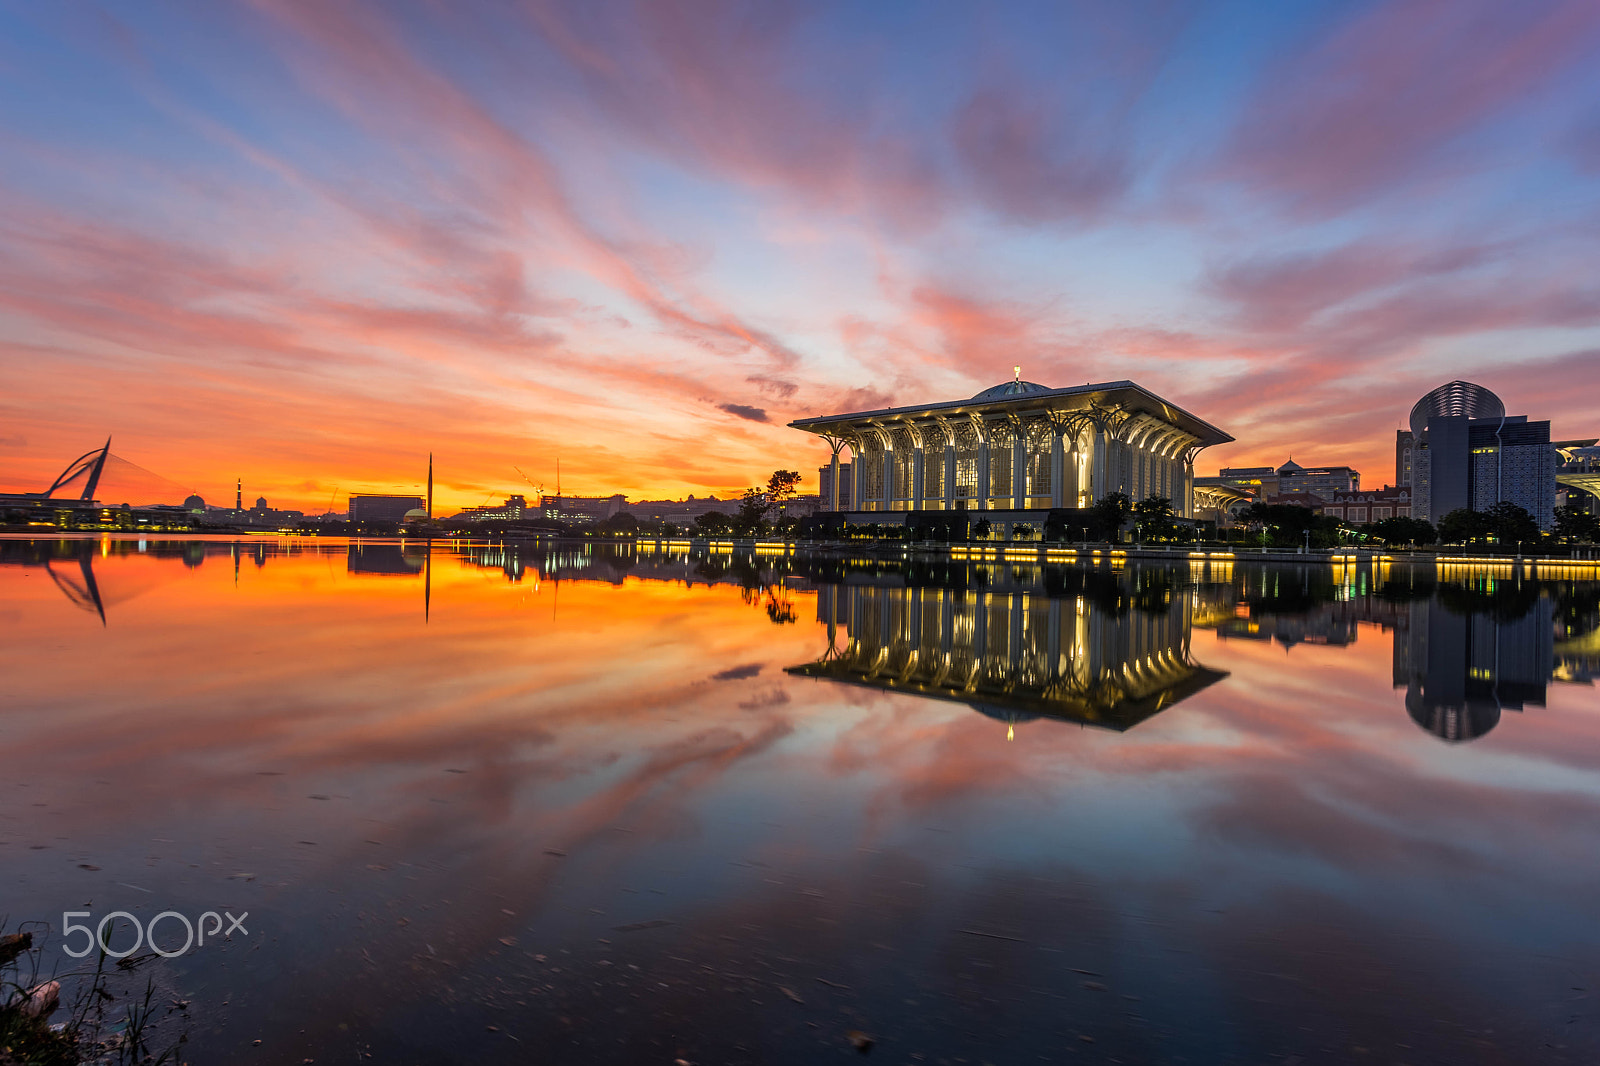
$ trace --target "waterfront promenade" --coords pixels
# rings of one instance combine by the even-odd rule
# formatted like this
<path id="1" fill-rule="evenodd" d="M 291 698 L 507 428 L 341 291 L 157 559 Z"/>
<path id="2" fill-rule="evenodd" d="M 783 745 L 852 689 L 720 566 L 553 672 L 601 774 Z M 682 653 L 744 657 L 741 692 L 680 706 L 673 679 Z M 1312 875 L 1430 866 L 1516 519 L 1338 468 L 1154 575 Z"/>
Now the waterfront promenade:
<path id="1" fill-rule="evenodd" d="M 1214 562 L 1325 563 L 1344 565 L 1364 563 L 1403 563 L 1492 569 L 1510 574 L 1520 571 L 1527 576 L 1600 578 L 1600 550 L 1582 545 L 1573 556 L 1485 555 L 1450 548 L 1446 550 L 1385 551 L 1361 548 L 1322 549 L 1156 546 L 1003 542 L 907 542 L 855 539 L 799 541 L 770 538 L 665 537 L 633 537 L 634 548 L 641 553 L 691 553 L 769 556 L 808 554 L 940 558 L 972 562 L 1032 564 L 1114 563 L 1132 559 L 1198 563 Z"/>

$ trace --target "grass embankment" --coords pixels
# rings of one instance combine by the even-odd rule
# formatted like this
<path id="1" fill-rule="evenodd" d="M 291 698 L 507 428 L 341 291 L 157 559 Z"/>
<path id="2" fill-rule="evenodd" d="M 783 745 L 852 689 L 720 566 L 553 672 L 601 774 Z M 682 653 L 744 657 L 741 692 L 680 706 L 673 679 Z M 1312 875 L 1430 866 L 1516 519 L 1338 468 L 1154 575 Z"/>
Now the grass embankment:
<path id="1" fill-rule="evenodd" d="M 142 993 L 119 994 L 121 984 L 134 985 L 131 974 L 154 955 L 115 959 L 98 950 L 93 968 L 47 977 L 42 970 L 42 949 L 31 931 L 0 935 L 0 1066 L 102 1066 L 144 1064 L 155 1066 L 177 1062 L 177 1043 L 159 1053 L 152 1051 L 155 987 L 153 978 L 146 979 Z M 64 1005 L 64 988 L 73 989 L 69 1005 Z M 182 1010 L 185 1005 L 175 1003 L 171 1010 Z"/>

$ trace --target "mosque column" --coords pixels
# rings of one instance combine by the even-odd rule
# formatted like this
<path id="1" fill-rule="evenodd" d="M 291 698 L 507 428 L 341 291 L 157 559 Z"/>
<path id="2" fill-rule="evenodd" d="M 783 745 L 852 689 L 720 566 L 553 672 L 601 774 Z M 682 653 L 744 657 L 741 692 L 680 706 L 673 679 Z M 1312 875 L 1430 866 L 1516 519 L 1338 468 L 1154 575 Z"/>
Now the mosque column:
<path id="1" fill-rule="evenodd" d="M 1019 424 L 1013 427 L 1012 456 L 1012 508 L 1018 510 L 1026 509 L 1027 504 L 1026 466 L 1027 458 L 1027 449 L 1025 427 Z"/>
<path id="2" fill-rule="evenodd" d="M 894 479 L 896 454 L 891 444 L 886 443 L 883 455 L 883 493 L 880 511 L 890 511 L 894 509 Z"/>
<path id="3" fill-rule="evenodd" d="M 830 467 L 830 489 L 828 505 L 829 512 L 839 512 L 841 465 L 839 459 L 839 453 L 843 442 L 834 441 Z"/>
<path id="4" fill-rule="evenodd" d="M 863 444 L 858 447 L 853 447 L 852 476 L 853 474 L 852 509 L 858 513 L 867 510 L 864 494 L 866 482 L 866 450 Z"/>
<path id="5" fill-rule="evenodd" d="M 1103 426 L 1095 425 L 1092 444 L 1089 492 L 1091 503 L 1095 502 L 1109 492 L 1108 481 L 1109 474 L 1107 456 L 1108 441 Z"/>
<path id="6" fill-rule="evenodd" d="M 1073 437 L 1066 464 L 1069 474 L 1067 490 L 1064 496 L 1064 505 L 1075 508 L 1081 506 L 1081 495 L 1085 487 L 1085 477 L 1084 464 L 1086 460 L 1087 444 L 1076 432 Z"/>
<path id="7" fill-rule="evenodd" d="M 956 470 L 956 452 L 954 443 L 947 440 L 943 451 L 944 476 L 942 481 L 943 499 L 943 509 L 947 511 L 954 510 Z"/>
<path id="8" fill-rule="evenodd" d="M 924 476 L 925 464 L 924 448 L 919 445 L 913 449 L 912 460 L 912 493 L 911 510 L 920 510 L 924 508 L 925 492 Z"/>
<path id="9" fill-rule="evenodd" d="M 1066 451 L 1060 426 L 1052 426 L 1051 437 L 1051 451 L 1049 465 L 1051 485 L 1051 508 L 1059 508 L 1065 506 L 1064 502 L 1066 491 Z"/>
<path id="10" fill-rule="evenodd" d="M 979 444 L 977 488 L 978 492 L 978 510 L 989 510 L 990 478 L 990 447 L 989 434 L 985 425 L 982 439 Z"/>

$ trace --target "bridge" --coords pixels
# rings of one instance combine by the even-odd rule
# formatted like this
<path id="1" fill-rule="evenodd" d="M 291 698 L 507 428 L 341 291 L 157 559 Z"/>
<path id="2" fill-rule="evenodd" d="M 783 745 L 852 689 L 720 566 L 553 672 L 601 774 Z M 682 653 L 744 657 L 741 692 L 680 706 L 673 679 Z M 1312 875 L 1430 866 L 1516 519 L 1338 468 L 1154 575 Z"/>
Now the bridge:
<path id="1" fill-rule="evenodd" d="M 109 465 L 124 475 L 130 470 L 166 484 L 150 495 L 178 488 L 174 482 L 110 452 L 111 436 L 103 444 L 74 459 L 48 487 L 38 492 L 0 493 L 0 527 L 22 531 L 59 530 L 129 532 L 185 532 L 194 526 L 190 515 L 180 506 L 161 504 L 142 506 L 103 504 L 96 498 Z M 130 486 L 115 487 L 118 475 L 112 474 L 113 492 L 126 492 Z"/>
<path id="2" fill-rule="evenodd" d="M 40 493 L 0 493 L 0 503 L 41 503 L 56 500 L 55 494 L 80 478 L 85 478 L 77 502 L 91 506 L 96 502 L 95 493 L 107 462 L 111 440 L 109 435 L 104 445 L 89 451 L 71 462 L 47 489 Z"/>

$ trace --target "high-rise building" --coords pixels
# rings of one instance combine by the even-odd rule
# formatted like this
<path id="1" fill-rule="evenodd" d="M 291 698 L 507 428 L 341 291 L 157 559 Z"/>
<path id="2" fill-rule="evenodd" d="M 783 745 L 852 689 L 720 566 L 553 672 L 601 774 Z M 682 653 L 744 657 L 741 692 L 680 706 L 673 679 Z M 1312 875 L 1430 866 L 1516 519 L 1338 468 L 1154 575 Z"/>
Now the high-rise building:
<path id="1" fill-rule="evenodd" d="M 839 510 L 846 511 L 851 510 L 851 495 L 850 491 L 853 481 L 851 474 L 851 463 L 842 461 L 839 465 Z M 822 501 L 830 501 L 832 497 L 832 466 L 819 467 L 819 495 Z"/>
<path id="2" fill-rule="evenodd" d="M 1414 474 L 1414 436 L 1409 429 L 1396 430 L 1396 444 L 1395 487 L 1408 487 L 1412 485 Z"/>
<path id="3" fill-rule="evenodd" d="M 1418 401 L 1411 411 L 1413 516 L 1436 523 L 1454 510 L 1486 511 L 1499 502 L 1510 502 L 1527 510 L 1545 530 L 1552 526 L 1556 489 L 1557 456 L 1551 444 L 1550 423 L 1506 414 L 1503 402 L 1489 390 L 1467 381 L 1453 381 L 1434 390 Z"/>

